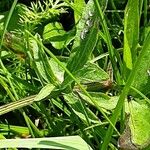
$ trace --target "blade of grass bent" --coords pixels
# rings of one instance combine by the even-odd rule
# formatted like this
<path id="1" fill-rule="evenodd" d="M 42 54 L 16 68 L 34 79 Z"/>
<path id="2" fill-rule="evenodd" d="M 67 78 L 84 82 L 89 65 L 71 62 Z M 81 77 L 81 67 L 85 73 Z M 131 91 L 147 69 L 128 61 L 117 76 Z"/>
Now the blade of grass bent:
<path id="1" fill-rule="evenodd" d="M 123 106 L 124 102 L 125 99 L 130 89 L 130 87 L 134 79 L 136 73 L 138 69 L 139 65 L 141 62 L 143 58 L 145 53 L 146 53 L 146 51 L 150 50 L 150 33 L 149 33 L 145 42 L 142 50 L 134 66 L 134 68 L 131 72 L 121 94 L 118 101 L 117 105 L 115 109 L 111 120 L 114 125 L 115 125 L 117 121 Z M 112 126 L 109 126 L 109 127 L 106 134 L 104 141 L 102 145 L 101 150 L 106 150 L 110 141 L 111 137 L 113 133 L 113 130 Z"/>
<path id="2" fill-rule="evenodd" d="M 42 44 L 41 43 L 41 42 L 36 39 L 30 32 L 26 30 L 27 35 L 28 34 L 37 41 L 38 44 L 42 46 L 49 55 L 62 67 L 66 72 L 79 86 L 86 96 L 87 95 L 89 97 L 95 106 L 102 114 L 105 118 L 110 124 L 117 133 L 119 136 L 120 134 L 116 128 L 112 123 L 108 117 L 107 116 L 102 109 L 103 108 L 101 108 L 98 106 L 97 105 L 91 96 L 86 90 L 80 83 L 72 74 L 66 67 L 62 64 L 52 52 Z"/>

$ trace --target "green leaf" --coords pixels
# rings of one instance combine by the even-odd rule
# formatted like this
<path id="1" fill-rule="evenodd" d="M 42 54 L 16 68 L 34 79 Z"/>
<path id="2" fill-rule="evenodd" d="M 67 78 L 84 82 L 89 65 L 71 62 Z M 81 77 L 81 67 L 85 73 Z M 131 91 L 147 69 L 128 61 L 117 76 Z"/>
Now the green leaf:
<path id="1" fill-rule="evenodd" d="M 76 26 L 76 33 L 75 40 L 73 46 L 72 52 L 75 52 L 77 50 L 76 47 L 79 47 L 82 42 L 81 39 L 81 34 L 84 30 L 86 26 L 87 27 L 86 23 L 87 21 L 88 20 L 93 18 L 93 16 L 90 17 L 89 14 L 92 15 L 94 15 L 94 9 L 95 9 L 94 5 L 93 0 L 89 0 L 87 4 L 85 6 L 83 10 L 82 15 L 77 25 Z"/>
<path id="2" fill-rule="evenodd" d="M 83 67 L 88 60 L 92 53 L 97 42 L 98 36 L 98 26 L 97 26 L 98 24 L 96 19 L 95 18 L 94 23 L 93 28 L 92 26 L 89 32 L 85 38 L 86 39 L 80 39 L 81 41 L 80 45 L 72 50 L 74 51 L 72 52 L 70 57 L 69 58 L 67 65 L 67 68 L 74 76 L 75 72 L 76 72 Z M 69 76 L 65 74 L 65 78 L 64 83 L 65 87 L 68 83 L 69 82 L 73 80 L 69 77 Z"/>
<path id="3" fill-rule="evenodd" d="M 67 39 L 67 37 L 65 35 L 66 32 L 64 30 L 61 24 L 57 22 L 53 22 L 48 24 L 44 27 L 43 37 L 46 43 L 49 43 L 47 42 L 51 43 L 54 48 L 58 49 L 62 49 L 64 46 Z"/>
<path id="4" fill-rule="evenodd" d="M 54 86 L 51 84 L 46 84 L 48 85 L 44 86 L 34 99 L 34 101 L 39 101 L 45 98 L 49 95 L 50 95 L 50 93 L 54 90 Z"/>
<path id="5" fill-rule="evenodd" d="M 63 71 L 62 67 L 59 67 L 61 66 L 57 63 L 56 62 L 52 57 L 49 61 L 51 67 L 55 75 L 60 82 L 63 82 L 64 78 L 64 69 Z M 64 67 L 66 65 L 65 62 L 61 62 L 63 65 L 64 63 Z"/>
<path id="6" fill-rule="evenodd" d="M 85 6 L 86 6 L 86 4 L 84 0 L 74 0 L 74 5 L 73 5 L 75 9 L 74 8 L 74 13 L 75 23 L 76 25 L 81 17 L 81 15 Z"/>
<path id="7" fill-rule="evenodd" d="M 92 92 L 88 93 L 90 94 L 97 105 L 98 106 L 107 110 L 113 110 L 115 108 L 118 101 L 118 96 L 110 97 L 103 93 L 97 92 Z M 81 97 L 88 103 L 92 105 L 94 105 L 92 101 L 84 94 L 82 92 L 78 92 Z"/>
<path id="8" fill-rule="evenodd" d="M 29 42 L 30 51 L 30 55 L 29 53 L 30 59 L 31 59 L 35 70 L 37 75 L 41 80 L 42 82 L 43 80 L 44 79 L 48 84 L 49 82 L 56 85 L 58 81 L 56 77 L 53 72 L 49 63 L 48 57 L 43 49 L 37 42 L 37 41 L 32 38 L 31 37 Z M 37 38 L 41 43 L 41 39 L 38 34 L 34 37 Z"/>
<path id="9" fill-rule="evenodd" d="M 81 69 L 77 71 L 76 75 L 76 79 L 77 77 L 80 81 L 82 85 L 83 84 L 95 82 L 101 82 L 105 80 L 108 80 L 109 79 L 109 75 L 102 69 L 97 65 L 93 63 L 88 63 L 84 65 L 82 69 L 81 67 Z"/>
<path id="10" fill-rule="evenodd" d="M 141 61 L 138 68 L 136 73 L 135 76 L 134 80 L 132 84 L 132 86 L 138 90 L 142 93 L 146 95 L 150 94 L 150 89 L 149 91 L 150 87 L 150 62 L 149 64 L 150 60 L 150 47 L 149 43 L 147 43 L 145 41 L 145 45 L 147 44 L 147 50 L 146 52 L 145 50 L 144 56 Z M 130 91 L 130 95 L 131 94 L 135 96 L 137 96 L 137 93 L 133 92 L 135 91 Z"/>
<path id="11" fill-rule="evenodd" d="M 124 132 L 121 136 L 119 142 L 120 140 L 120 147 L 121 147 L 125 146 L 123 147 L 127 148 L 132 145 L 132 147 L 136 147 L 137 149 L 141 149 L 146 147 L 149 146 L 150 146 L 150 115 L 149 110 L 150 106 L 145 103 L 141 102 L 143 100 L 140 100 L 140 103 L 139 103 L 135 101 L 130 101 L 128 105 L 128 103 L 126 103 L 126 113 L 127 111 L 129 115 L 127 119 L 126 128 Z"/>
<path id="12" fill-rule="evenodd" d="M 124 48 L 123 53 L 125 68 L 124 67 L 125 71 L 127 69 L 131 70 L 135 61 L 137 53 L 136 54 L 136 49 L 138 44 L 139 34 L 139 0 L 129 0 L 126 7 L 125 11 L 125 15 L 124 30 Z M 127 72 L 124 73 L 127 75 Z"/>
<path id="13" fill-rule="evenodd" d="M 67 136 L 65 137 L 56 137 L 44 138 L 40 138 L 22 139 L 13 139 L 1 140 L 0 144 L 0 148 L 37 148 L 54 149 L 59 149 L 66 150 L 64 149 L 71 150 L 92 150 L 92 148 L 88 145 L 87 144 L 81 137 L 77 136 Z"/>

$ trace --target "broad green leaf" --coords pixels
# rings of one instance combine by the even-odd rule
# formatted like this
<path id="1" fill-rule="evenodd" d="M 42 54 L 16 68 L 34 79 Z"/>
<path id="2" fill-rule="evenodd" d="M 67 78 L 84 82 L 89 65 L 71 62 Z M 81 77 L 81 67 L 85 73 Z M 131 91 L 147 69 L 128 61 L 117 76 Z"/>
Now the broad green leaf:
<path id="1" fill-rule="evenodd" d="M 60 82 L 63 82 L 64 78 L 64 70 L 63 70 L 61 66 L 60 68 L 60 66 L 57 62 L 56 64 L 56 60 L 55 62 L 53 58 L 52 57 L 49 61 L 51 67 L 55 75 Z M 66 65 L 65 62 L 60 62 L 64 64 L 64 67 Z"/>
<path id="2" fill-rule="evenodd" d="M 75 40 L 77 43 L 73 45 L 76 45 L 78 43 L 78 39 L 80 42 L 80 32 L 83 31 L 85 23 L 87 20 L 89 16 L 89 14 L 95 12 L 92 10 L 96 9 L 94 8 L 94 4 L 93 0 L 89 0 L 87 4 L 85 6 L 85 1 L 83 0 L 75 0 L 74 2 L 75 10 L 74 8 L 75 23 L 77 24 L 76 26 L 77 30 L 77 34 L 76 35 Z M 105 10 L 107 6 L 108 0 L 101 0 L 100 2 L 103 10 L 105 11 Z"/>
<path id="3" fill-rule="evenodd" d="M 22 139 L 13 139 L 1 140 L 0 144 L 0 148 L 37 148 L 52 149 L 73 150 L 92 150 L 92 149 L 81 137 L 77 136 L 66 136 L 62 137 L 56 137 L 44 138 L 40 138 Z"/>
<path id="4" fill-rule="evenodd" d="M 124 32 L 124 48 L 123 53 L 125 68 L 123 69 L 127 70 L 127 69 L 131 70 L 135 61 L 137 53 L 136 49 L 137 47 L 139 36 L 139 0 L 129 0 L 126 7 L 125 11 Z M 127 74 L 127 72 L 123 72 L 125 73 L 126 76 Z"/>
<path id="5" fill-rule="evenodd" d="M 54 86 L 51 84 L 47 84 L 47 85 L 43 87 L 39 93 L 38 93 L 34 99 L 34 101 L 39 101 L 45 98 L 49 95 L 50 95 L 50 93 L 54 90 Z"/>
<path id="6" fill-rule="evenodd" d="M 141 92 L 146 95 L 150 93 L 149 88 L 150 90 L 150 62 L 149 64 L 150 60 L 150 44 L 146 42 L 146 39 L 144 44 L 147 48 L 147 49 L 144 54 L 144 57 L 143 57 L 135 75 L 135 78 L 132 84 L 132 86 Z M 133 92 L 135 91 L 130 91 L 130 95 L 131 94 L 135 96 L 137 96 L 137 93 Z"/>
<path id="7" fill-rule="evenodd" d="M 135 101 L 131 101 L 128 103 L 126 103 L 126 112 L 127 112 L 129 116 L 128 116 L 126 124 L 126 128 L 124 132 L 120 138 L 120 147 L 123 147 L 124 145 L 124 148 L 133 147 L 137 149 L 141 149 L 146 147 L 149 146 L 150 146 L 150 115 L 149 110 L 150 106 L 145 103 L 141 103 L 141 99 L 139 103 Z"/>
<path id="8" fill-rule="evenodd" d="M 111 87 L 112 85 L 112 83 L 110 79 L 108 74 L 102 69 L 97 65 L 93 63 L 86 63 L 88 64 L 84 65 L 82 69 L 78 70 L 75 74 L 76 77 L 80 82 L 86 89 L 86 90 L 91 91 L 96 91 L 105 90 Z"/>
<path id="9" fill-rule="evenodd" d="M 107 110 L 113 110 L 115 108 L 118 101 L 118 96 L 110 97 L 103 93 L 97 92 L 90 92 L 89 94 L 91 95 L 97 105 L 98 106 Z M 81 92 L 78 92 L 79 94 L 82 98 L 84 100 L 88 103 L 92 105 L 94 105 L 92 101 L 85 95 Z"/>
<path id="10" fill-rule="evenodd" d="M 63 28 L 61 24 L 57 22 L 53 22 L 48 24 L 44 27 L 43 39 L 44 38 L 45 43 L 49 43 L 48 42 L 52 44 L 53 47 L 57 49 L 61 49 L 64 48 L 65 42 L 67 43 L 67 37 L 66 33 Z"/>
<path id="11" fill-rule="evenodd" d="M 109 75 L 102 69 L 97 65 L 93 63 L 88 63 L 84 65 L 82 69 L 81 67 L 81 69 L 77 71 L 76 75 L 76 79 L 77 77 L 80 81 L 82 85 L 83 84 L 95 82 L 101 82 L 105 80 L 108 80 L 109 79 Z"/>

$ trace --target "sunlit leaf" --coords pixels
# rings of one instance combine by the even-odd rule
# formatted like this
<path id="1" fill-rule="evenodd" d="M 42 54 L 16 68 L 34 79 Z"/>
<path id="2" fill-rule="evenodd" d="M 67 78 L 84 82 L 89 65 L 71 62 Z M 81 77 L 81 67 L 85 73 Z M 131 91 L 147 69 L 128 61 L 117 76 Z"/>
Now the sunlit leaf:
<path id="1" fill-rule="evenodd" d="M 69 136 L 67 137 L 57 137 L 45 138 L 41 138 L 23 139 L 13 139 L 1 140 L 0 144 L 0 148 L 40 148 L 55 149 L 59 149 L 66 150 L 64 149 L 71 150 L 92 150 L 88 144 L 87 146 L 87 144 L 81 137 L 77 136 Z"/>
<path id="2" fill-rule="evenodd" d="M 128 114 L 129 115 L 126 123 L 126 128 L 123 135 L 120 138 L 120 147 L 123 146 L 124 146 L 127 148 L 132 145 L 132 147 L 134 147 L 138 149 L 141 149 L 146 147 L 150 145 L 150 120 L 149 105 L 143 102 L 143 103 L 141 102 L 139 103 L 135 101 L 130 101 L 128 105 L 128 103 L 126 103 L 126 111 Z"/>
<path id="3" fill-rule="evenodd" d="M 135 61 L 136 57 L 136 50 L 138 42 L 139 34 L 139 0 L 133 1 L 135 0 L 129 0 L 126 7 L 125 11 L 125 15 L 124 30 L 124 51 L 123 49 L 124 57 L 124 61 L 125 67 L 124 65 L 126 71 L 129 70 L 131 70 Z M 124 72 L 126 76 L 128 73 L 128 72 Z"/>

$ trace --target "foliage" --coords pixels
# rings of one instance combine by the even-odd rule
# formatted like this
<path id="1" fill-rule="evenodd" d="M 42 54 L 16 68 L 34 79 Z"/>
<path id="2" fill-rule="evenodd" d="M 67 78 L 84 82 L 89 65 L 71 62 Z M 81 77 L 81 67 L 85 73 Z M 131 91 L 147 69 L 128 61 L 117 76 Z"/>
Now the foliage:
<path id="1" fill-rule="evenodd" d="M 149 120 L 150 96 L 149 90 L 150 82 L 150 67 L 149 63 L 150 57 L 150 38 L 148 17 L 149 13 L 148 5 L 148 1 L 138 0 L 119 1 L 115 0 L 110 1 L 106 0 L 99 1 L 95 0 L 83 1 L 85 0 L 42 0 L 24 2 L 17 0 L 12 1 L 6 0 L 0 1 L 0 61 L 0 113 L 1 117 L 0 124 L 0 148 L 27 148 L 70 149 L 99 149 L 103 150 L 110 149 L 149 149 L 150 145 L 150 124 Z"/>

